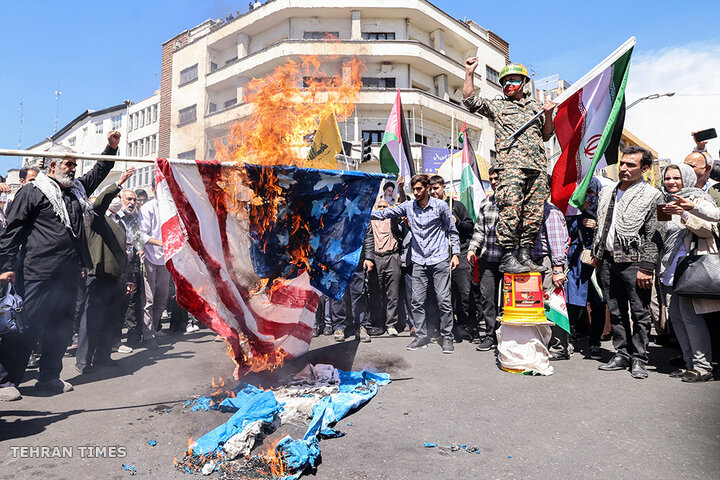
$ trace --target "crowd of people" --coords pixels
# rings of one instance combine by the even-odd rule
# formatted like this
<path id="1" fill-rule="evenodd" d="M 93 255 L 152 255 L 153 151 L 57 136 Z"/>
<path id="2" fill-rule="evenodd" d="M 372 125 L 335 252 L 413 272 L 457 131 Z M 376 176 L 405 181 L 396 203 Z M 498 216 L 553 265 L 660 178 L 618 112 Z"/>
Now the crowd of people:
<path id="1" fill-rule="evenodd" d="M 334 335 L 335 342 L 344 342 L 351 328 L 360 341 L 369 342 L 373 336 L 396 336 L 405 329 L 414 337 L 407 350 L 416 350 L 438 342 L 443 353 L 452 354 L 455 342 L 471 341 L 479 351 L 492 350 L 497 344 L 497 331 L 503 307 L 502 295 L 503 272 L 541 272 L 544 290 L 564 289 L 571 329 L 570 333 L 554 325 L 549 347 L 551 361 L 566 360 L 582 349 L 585 357 L 600 361 L 608 355 L 601 348 L 601 340 L 612 338 L 614 354 L 597 368 L 604 371 L 629 370 L 633 378 L 646 378 L 651 329 L 654 325 L 656 344 L 676 343 L 682 351 L 681 366 L 669 375 L 685 382 L 699 382 L 713 379 L 713 347 L 717 348 L 720 300 L 672 292 L 681 259 L 690 255 L 719 255 L 720 185 L 710 179 L 714 161 L 700 144 L 682 163 L 665 166 L 658 189 L 642 178 L 652 166 L 652 153 L 636 145 L 624 149 L 618 166 L 619 180 L 607 186 L 593 177 L 583 208 L 563 213 L 546 198 L 533 240 L 522 254 L 513 253 L 513 262 L 502 263 L 507 251 L 498 240 L 499 221 L 496 194 L 502 171 L 491 167 L 489 173 L 490 194 L 479 204 L 474 224 L 465 206 L 458 200 L 450 201 L 443 177 L 418 173 L 410 181 L 414 199 L 406 199 L 402 176 L 396 185 L 387 181 L 374 209 L 356 274 L 342 301 L 324 298 L 318 311 L 314 335 Z"/>
<path id="2" fill-rule="evenodd" d="M 128 190 L 122 186 L 134 174 L 134 166 L 123 172 L 119 179 L 102 190 L 96 197 L 90 196 L 101 184 L 113 167 L 120 138 L 120 132 L 110 131 L 103 155 L 109 155 L 108 161 L 98 161 L 91 170 L 75 179 L 76 160 L 62 156 L 62 147 L 57 147 L 57 158 L 45 157 L 42 168 L 26 167 L 20 170 L 21 187 L 5 205 L 0 243 L 0 284 L 11 284 L 24 301 L 24 331 L 7 333 L 0 338 L 0 400 L 11 401 L 21 399 L 18 387 L 27 368 L 38 368 L 37 393 L 49 395 L 71 391 L 74 386 L 60 378 L 63 356 L 74 353 L 76 370 L 80 375 L 91 374 L 96 368 L 118 367 L 118 361 L 111 358 L 111 352 L 130 353 L 138 346 L 157 350 L 159 337 L 168 335 L 160 329 L 160 321 L 166 306 L 171 313 L 170 331 L 193 332 L 199 329 L 196 320 L 174 302 L 174 287 L 164 263 L 157 202 L 143 189 Z M 126 341 L 122 342 L 123 327 L 127 328 Z"/>
<path id="3" fill-rule="evenodd" d="M 541 273 L 544 291 L 564 289 L 571 332 L 554 326 L 548 346 L 551 361 L 562 361 L 581 351 L 604 371 L 628 370 L 633 378 L 646 378 L 652 326 L 657 344 L 676 342 L 682 352 L 678 369 L 669 374 L 686 382 L 703 382 L 713 379 L 713 350 L 717 351 L 720 299 L 716 278 L 704 278 L 692 264 L 706 262 L 710 271 L 720 265 L 720 186 L 709 177 L 720 177 L 703 141 L 680 163 L 663 168 L 658 189 L 643 178 L 654 163 L 650 151 L 634 145 L 623 149 L 618 168 L 618 181 L 606 186 L 596 177 L 590 184 L 583 207 L 560 211 L 548 198 L 552 180 L 547 174 L 547 159 L 541 145 L 552 133 L 552 103 L 530 102 L 515 87 L 523 85 L 523 66 L 504 69 L 506 99 L 485 100 L 464 88 L 466 106 L 496 120 L 498 158 L 489 170 L 490 193 L 470 213 L 462 202 L 449 197 L 445 180 L 439 175 L 415 174 L 409 182 L 414 199 L 407 199 L 403 177 L 385 184 L 371 214 L 358 265 L 342 300 L 322 297 L 317 309 L 314 335 L 332 335 L 338 343 L 354 333 L 362 343 L 381 335 L 397 336 L 406 329 L 414 337 L 406 349 L 414 351 L 436 342 L 444 354 L 452 354 L 458 341 L 471 341 L 480 352 L 496 348 L 503 305 L 503 274 Z M 109 157 L 75 179 L 76 160 L 56 151 L 41 168 L 24 168 L 20 173 L 21 188 L 7 201 L 0 226 L 0 285 L 12 284 L 24 300 L 25 331 L 0 335 L 0 401 L 20 400 L 19 386 L 27 368 L 39 368 L 36 391 L 49 395 L 71 391 L 74 386 L 60 378 L 63 357 L 70 346 L 75 350 L 75 368 L 82 376 L 96 369 L 117 366 L 111 352 L 129 353 L 138 344 L 154 350 L 164 333 L 159 324 L 166 307 L 172 312 L 171 330 L 190 332 L 200 329 L 195 320 L 174 301 L 174 286 L 164 262 L 158 203 L 143 190 L 124 189 L 122 184 L 134 174 L 131 167 L 95 197 L 90 197 L 112 170 L 121 134 L 111 131 L 103 154 Z M 507 114 L 507 107 L 536 116 L 537 122 L 519 142 L 503 149 L 502 144 L 523 117 Z M 601 340 L 613 339 L 613 356 L 601 348 Z M 478 63 L 469 58 L 465 68 L 470 76 Z M 127 327 L 127 342 L 121 342 L 123 327 Z"/>

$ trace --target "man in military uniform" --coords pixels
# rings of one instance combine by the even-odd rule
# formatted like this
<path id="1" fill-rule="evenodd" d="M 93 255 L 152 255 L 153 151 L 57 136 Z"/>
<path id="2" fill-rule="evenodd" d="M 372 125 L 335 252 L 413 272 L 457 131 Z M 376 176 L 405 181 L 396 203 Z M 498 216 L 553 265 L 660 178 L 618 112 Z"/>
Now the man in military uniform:
<path id="1" fill-rule="evenodd" d="M 474 73 L 478 65 L 477 56 L 466 60 L 465 64 L 466 74 L 463 90 L 464 104 L 472 112 L 478 112 L 495 123 L 495 149 L 497 153 L 496 170 L 500 172 L 500 182 L 495 196 L 498 210 L 497 239 L 502 252 L 500 271 L 508 273 L 525 273 L 531 271 L 544 271 L 543 267 L 536 265 L 529 256 L 542 225 L 544 204 L 548 196 L 549 188 L 546 172 L 548 165 L 544 144 L 555 133 L 552 115 L 555 105 L 551 100 L 542 105 L 525 93 L 524 88 L 530 79 L 526 68 L 519 64 L 511 64 L 502 69 L 499 79 L 505 97 L 487 100 L 474 93 Z M 544 110 L 544 115 L 539 116 L 534 122 L 514 139 L 508 139 L 513 133 L 536 115 Z M 515 247 L 519 247 L 517 257 L 513 254 Z"/>

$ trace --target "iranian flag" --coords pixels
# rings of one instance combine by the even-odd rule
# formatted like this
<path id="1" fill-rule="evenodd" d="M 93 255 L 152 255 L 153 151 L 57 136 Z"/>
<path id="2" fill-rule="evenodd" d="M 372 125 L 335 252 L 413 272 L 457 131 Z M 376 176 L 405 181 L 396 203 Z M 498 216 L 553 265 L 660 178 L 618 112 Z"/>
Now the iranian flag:
<path id="1" fill-rule="evenodd" d="M 625 111 L 625 92 L 628 76 L 630 59 L 636 38 L 632 37 L 602 62 L 562 94 L 556 101 L 559 105 L 554 122 L 558 139 L 562 153 L 553 170 L 551 193 L 552 203 L 565 213 L 569 205 L 583 209 L 587 188 L 596 169 L 617 163 L 619 146 L 624 123 Z"/>
<path id="2" fill-rule="evenodd" d="M 460 200 L 467 209 L 474 223 L 476 220 L 476 211 L 474 203 L 475 191 L 478 188 L 482 189 L 482 185 L 480 179 L 480 174 L 477 162 L 477 158 L 471 145 L 466 130 L 466 124 L 464 123 L 462 129 L 462 138 L 463 146 L 462 155 L 461 192 Z"/>
<path id="3" fill-rule="evenodd" d="M 408 184 L 410 179 L 415 174 L 415 170 L 411 152 L 407 127 L 404 118 L 401 101 L 400 90 L 398 89 L 395 101 L 392 110 L 388 119 L 382 142 L 379 156 L 381 169 L 382 173 L 387 173 L 404 176 Z"/>
<path id="4" fill-rule="evenodd" d="M 569 317 L 566 304 L 566 299 L 564 291 L 562 288 L 557 287 L 549 293 L 549 297 L 545 299 L 544 305 L 545 307 L 545 315 L 548 320 L 554 323 L 568 333 L 570 333 Z"/>

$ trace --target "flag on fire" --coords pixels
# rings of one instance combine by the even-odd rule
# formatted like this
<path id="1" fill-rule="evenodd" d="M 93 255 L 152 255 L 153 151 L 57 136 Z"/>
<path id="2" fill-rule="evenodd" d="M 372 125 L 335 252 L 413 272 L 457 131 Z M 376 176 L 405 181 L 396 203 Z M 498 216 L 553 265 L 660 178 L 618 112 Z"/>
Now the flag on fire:
<path id="1" fill-rule="evenodd" d="M 371 209 L 383 175 L 281 166 L 244 165 L 240 167 L 224 167 L 217 161 L 174 163 L 158 158 L 155 172 L 166 265 L 176 283 L 178 303 L 227 341 L 233 357 L 241 370 L 260 370 L 280 364 L 285 356 L 295 358 L 309 349 L 320 291 L 334 298 L 341 298 L 358 263 Z"/>

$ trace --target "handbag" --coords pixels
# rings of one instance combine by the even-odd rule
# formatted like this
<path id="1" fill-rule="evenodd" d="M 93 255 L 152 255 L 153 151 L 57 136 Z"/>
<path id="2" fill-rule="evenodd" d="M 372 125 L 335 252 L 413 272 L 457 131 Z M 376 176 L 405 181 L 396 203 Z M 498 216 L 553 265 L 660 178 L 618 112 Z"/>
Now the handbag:
<path id="1" fill-rule="evenodd" d="M 582 233 L 582 225 L 578 225 L 578 236 L 580 241 L 580 245 L 582 249 L 580 256 L 580 262 L 585 265 L 592 266 L 592 259 L 593 261 L 592 253 L 592 249 L 584 246 L 585 244 L 584 237 Z"/>
<path id="2" fill-rule="evenodd" d="M 17 295 L 11 282 L 9 282 L 5 291 L 4 295 L 0 301 L 0 336 L 9 333 L 23 333 L 25 329 L 23 310 L 23 301 L 19 294 Z"/>
<path id="3" fill-rule="evenodd" d="M 683 296 L 708 299 L 720 299 L 720 254 L 714 254 L 698 255 L 697 251 L 698 245 L 698 236 L 693 234 L 690 252 L 677 262 L 673 284 L 673 293 Z M 720 238 L 713 230 L 713 237 L 720 252 Z"/>

